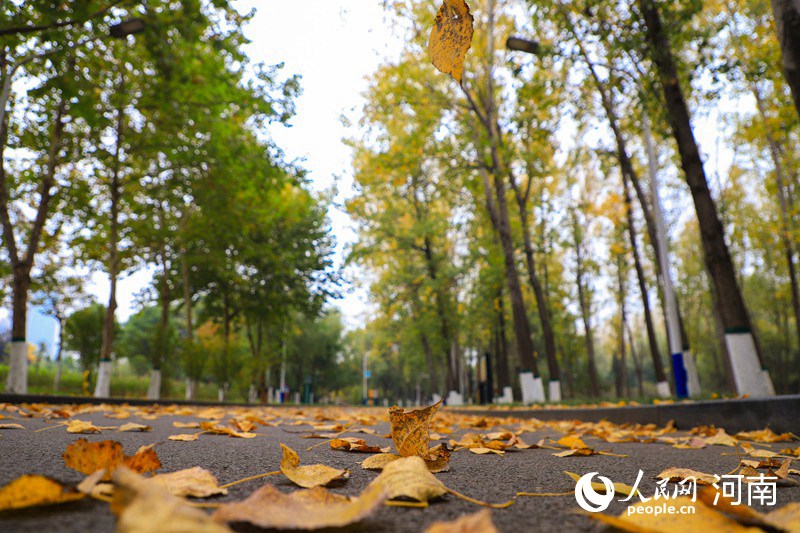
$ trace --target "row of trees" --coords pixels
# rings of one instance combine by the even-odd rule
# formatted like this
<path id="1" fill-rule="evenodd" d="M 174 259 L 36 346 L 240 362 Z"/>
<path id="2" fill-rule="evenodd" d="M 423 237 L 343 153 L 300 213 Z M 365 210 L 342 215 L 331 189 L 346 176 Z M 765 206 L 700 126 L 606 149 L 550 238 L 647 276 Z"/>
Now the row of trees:
<path id="1" fill-rule="evenodd" d="M 111 290 L 101 327 L 96 396 L 109 396 L 110 364 L 120 344 L 115 342 L 116 285 L 120 277 L 143 267 L 153 272 L 153 283 L 141 299 L 154 305 L 148 317 L 157 312 L 152 341 L 150 398 L 157 398 L 162 388 L 161 370 L 180 359 L 182 372 L 192 381 L 203 377 L 198 335 L 206 323 L 217 324 L 222 341 L 221 360 L 214 375 L 222 387 L 233 378 L 233 343 L 239 332 L 248 342 L 252 385 L 264 387 L 264 377 L 297 322 L 316 315 L 337 285 L 331 266 L 332 242 L 326 217 L 327 198 L 310 192 L 303 170 L 287 163 L 267 134 L 268 124 L 285 123 L 293 116 L 299 78 L 282 74 L 280 67 L 252 63 L 243 52 L 243 26 L 252 14 L 240 14 L 229 1 L 81 1 L 55 5 L 50 1 L 8 2 L 0 9 L 0 159 L 0 219 L 4 246 L 0 255 L 1 299 L 10 302 L 13 318 L 8 391 L 26 392 L 26 311 L 31 293 L 62 324 L 71 311 L 85 306 L 79 273 L 89 269 L 107 273 Z M 178 311 L 182 322 L 179 351 L 173 333 Z"/>
<path id="2" fill-rule="evenodd" d="M 496 390 L 517 386 L 525 402 L 543 400 L 546 375 L 549 397 L 614 395 L 669 395 L 669 380 L 688 372 L 690 389 L 695 390 L 693 353 L 704 389 L 760 395 L 796 391 L 800 382 L 800 309 L 796 269 L 797 253 L 798 112 L 781 68 L 781 44 L 770 16 L 759 2 L 606 3 L 577 4 L 485 0 L 471 2 L 476 30 L 460 85 L 436 71 L 428 62 L 426 43 L 436 10 L 429 2 L 397 1 L 390 4 L 398 32 L 410 41 L 400 58 L 381 67 L 372 78 L 362 121 L 351 141 L 357 192 L 347 205 L 361 229 L 350 259 L 366 268 L 378 316 L 357 334 L 377 366 L 386 369 L 387 387 L 396 394 L 423 386 L 428 392 L 469 391 L 485 353 L 491 353 Z M 508 36 L 528 36 L 508 45 L 536 56 L 506 50 Z M 663 197 L 669 232 L 659 233 Z M 668 329 L 663 321 L 672 308 L 678 319 Z M 698 145 L 698 129 L 717 146 Z M 669 303 L 673 280 L 677 297 Z M 718 164 L 704 159 L 715 152 Z"/>

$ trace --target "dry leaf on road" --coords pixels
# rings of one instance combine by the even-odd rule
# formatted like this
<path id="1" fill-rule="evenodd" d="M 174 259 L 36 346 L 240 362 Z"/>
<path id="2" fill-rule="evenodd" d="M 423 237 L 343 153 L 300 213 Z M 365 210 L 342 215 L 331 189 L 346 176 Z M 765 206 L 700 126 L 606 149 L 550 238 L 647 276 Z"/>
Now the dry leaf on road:
<path id="1" fill-rule="evenodd" d="M 172 495 L 162 486 L 148 479 L 143 478 L 124 467 L 116 469 L 114 477 L 117 488 L 114 493 L 113 511 L 119 515 L 116 529 L 117 533 L 184 532 L 201 533 L 228 533 L 232 532 L 225 525 L 214 522 L 205 512 L 190 506 L 183 500 Z"/>
<path id="2" fill-rule="evenodd" d="M 665 470 L 656 476 L 659 479 L 667 479 L 671 481 L 679 482 L 689 478 L 695 478 L 698 485 L 709 485 L 716 483 L 716 479 L 713 475 L 685 468 L 677 468 L 673 467 Z"/>
<path id="3" fill-rule="evenodd" d="M 66 489 L 55 480 L 39 475 L 23 475 L 0 488 L 0 511 L 36 506 L 58 504 L 77 500 L 82 498 L 86 495 L 71 489 Z"/>
<path id="4" fill-rule="evenodd" d="M 389 447 L 383 448 L 376 446 L 367 445 L 364 439 L 349 437 L 339 438 L 331 440 L 330 445 L 332 449 L 347 451 L 371 453 L 377 453 L 388 452 Z"/>
<path id="5" fill-rule="evenodd" d="M 436 15 L 433 27 L 430 34 L 428 48 L 431 61 L 435 67 L 445 74 L 450 74 L 460 85 L 461 81 L 465 56 L 470 47 L 473 34 L 473 19 L 468 4 L 463 0 L 444 0 Z"/>
<path id="6" fill-rule="evenodd" d="M 198 434 L 179 434 L 175 435 L 167 436 L 168 440 L 177 441 L 182 441 L 186 442 L 191 441 L 196 441 L 198 437 Z"/>
<path id="7" fill-rule="evenodd" d="M 472 514 L 463 515 L 455 520 L 446 522 L 440 521 L 436 521 L 427 528 L 424 533 L 499 533 L 491 519 L 491 510 L 485 509 Z"/>
<path id="8" fill-rule="evenodd" d="M 98 442 L 88 442 L 85 438 L 80 438 L 74 443 L 69 445 L 62 456 L 67 466 L 82 473 L 89 475 L 101 469 L 106 469 L 105 480 L 110 479 L 112 473 L 120 464 L 124 464 L 136 472 L 141 473 L 146 473 L 160 468 L 161 464 L 155 451 L 150 448 L 140 449 L 134 456 L 126 456 L 123 451 L 122 444 L 116 441 L 107 440 Z"/>
<path id="9" fill-rule="evenodd" d="M 227 489 L 219 487 L 219 483 L 216 477 L 209 471 L 198 466 L 174 472 L 157 475 L 150 479 L 155 483 L 157 483 L 164 487 L 174 496 L 183 496 L 203 498 L 215 495 L 224 495 L 228 493 Z"/>
<path id="10" fill-rule="evenodd" d="M 346 470 L 337 469 L 324 465 L 320 464 L 301 466 L 298 454 L 286 445 L 280 444 L 283 451 L 283 457 L 280 466 L 280 471 L 296 484 L 302 487 L 309 488 L 325 485 L 335 480 L 346 478 L 350 473 Z"/>
<path id="11" fill-rule="evenodd" d="M 263 528 L 278 529 L 301 529 L 308 530 L 324 528 L 341 527 L 360 521 L 380 506 L 387 497 L 382 487 L 370 485 L 355 499 L 331 493 L 319 486 L 309 490 L 301 490 L 286 494 L 271 485 L 264 485 L 246 499 L 240 502 L 224 504 L 214 513 L 214 520 L 221 522 L 247 522 Z"/>
<path id="12" fill-rule="evenodd" d="M 384 488 L 389 498 L 407 497 L 422 502 L 444 495 L 448 491 L 444 484 L 431 474 L 422 458 L 414 456 L 398 459 L 385 465 L 381 474 L 371 482 Z"/>
<path id="13" fill-rule="evenodd" d="M 68 433 L 100 433 L 102 430 L 102 428 L 93 425 L 91 422 L 78 420 L 77 419 L 69 422 L 66 429 Z"/>
<path id="14" fill-rule="evenodd" d="M 15 423 L 8 423 L 4 424 L 0 424 L 0 429 L 25 429 L 22 425 Z"/>
<path id="15" fill-rule="evenodd" d="M 399 455 L 404 457 L 417 456 L 425 458 L 429 457 L 429 428 L 431 420 L 442 404 L 442 400 L 425 408 L 411 410 L 407 412 L 399 407 L 392 407 L 389 411 L 389 417 L 391 428 L 391 436 Z"/>
<path id="16" fill-rule="evenodd" d="M 117 431 L 124 432 L 136 432 L 134 431 L 143 432 L 147 432 L 152 430 L 152 427 L 136 423 L 126 423 L 119 427 Z"/>

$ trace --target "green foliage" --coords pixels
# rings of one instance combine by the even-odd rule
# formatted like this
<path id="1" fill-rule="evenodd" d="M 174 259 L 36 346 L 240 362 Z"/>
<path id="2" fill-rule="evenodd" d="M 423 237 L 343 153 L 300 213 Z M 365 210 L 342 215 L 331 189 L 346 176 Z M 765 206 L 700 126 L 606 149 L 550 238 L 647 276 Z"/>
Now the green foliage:
<path id="1" fill-rule="evenodd" d="M 63 336 L 64 349 L 77 352 L 83 370 L 94 371 L 99 361 L 102 339 L 102 328 L 106 308 L 101 304 L 95 303 L 83 309 L 74 312 L 66 319 Z"/>

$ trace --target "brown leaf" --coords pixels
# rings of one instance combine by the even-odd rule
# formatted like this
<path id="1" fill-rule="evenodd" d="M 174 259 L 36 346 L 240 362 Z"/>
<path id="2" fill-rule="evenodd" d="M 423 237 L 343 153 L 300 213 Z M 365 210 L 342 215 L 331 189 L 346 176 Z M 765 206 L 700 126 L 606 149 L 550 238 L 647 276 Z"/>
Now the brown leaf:
<path id="1" fill-rule="evenodd" d="M 69 445 L 62 456 L 67 466 L 82 473 L 89 475 L 101 469 L 106 469 L 105 480 L 110 479 L 112 473 L 120 464 L 124 464 L 135 471 L 141 473 L 153 471 L 161 466 L 160 462 L 155 451 L 150 448 L 138 451 L 134 456 L 125 456 L 122 446 L 119 442 L 108 440 L 97 442 L 88 442 L 85 438 L 80 438 L 74 443 Z"/>
<path id="2" fill-rule="evenodd" d="M 689 469 L 672 467 L 663 471 L 656 477 L 659 479 L 667 479 L 670 481 L 682 481 L 688 478 L 694 477 L 698 485 L 709 485 L 716 483 L 716 479 L 713 475 Z"/>
<path id="3" fill-rule="evenodd" d="M 185 496 L 203 498 L 219 494 L 223 495 L 228 493 L 227 489 L 219 487 L 219 483 L 216 477 L 209 471 L 198 466 L 174 472 L 156 475 L 151 479 L 165 488 L 174 496 Z"/>
<path id="4" fill-rule="evenodd" d="M 382 473 L 370 483 L 382 486 L 390 499 L 401 497 L 407 497 L 422 502 L 441 496 L 447 492 L 447 487 L 431 474 L 422 458 L 415 456 L 398 459 L 390 462 L 384 466 Z"/>
<path id="5" fill-rule="evenodd" d="M 347 451 L 373 453 L 379 453 L 388 451 L 388 446 L 385 450 L 377 446 L 370 446 L 362 439 L 351 437 L 347 437 L 345 438 L 339 438 L 331 440 L 330 445 L 332 449 Z"/>
<path id="6" fill-rule="evenodd" d="M 100 433 L 102 429 L 93 425 L 91 422 L 78 420 L 77 419 L 69 422 L 66 429 L 68 433 Z"/>
<path id="7" fill-rule="evenodd" d="M 769 428 L 766 428 L 761 430 L 737 433 L 736 436 L 739 439 L 765 443 L 788 442 L 794 441 L 794 435 L 790 433 L 784 433 L 780 435 L 777 434 Z"/>
<path id="8" fill-rule="evenodd" d="M 141 474 L 151 472 L 161 467 L 161 463 L 156 453 L 152 448 L 147 447 L 139 450 L 135 455 L 127 457 L 123 460 L 123 464 L 135 472 Z"/>
<path id="9" fill-rule="evenodd" d="M 298 529 L 309 530 L 325 528 L 341 527 L 358 522 L 375 511 L 386 500 L 386 495 L 381 486 L 369 485 L 358 497 L 353 499 L 331 493 L 321 487 L 284 494 L 271 485 L 264 485 L 244 501 L 224 504 L 214 513 L 214 520 L 220 522 L 247 522 L 262 528 L 277 529 Z"/>
<path id="10" fill-rule="evenodd" d="M 319 464 L 303 466 L 299 466 L 300 461 L 297 453 L 286 445 L 280 444 L 283 451 L 283 457 L 280 466 L 280 471 L 292 481 L 301 487 L 308 488 L 325 485 L 335 480 L 345 478 L 349 475 L 348 471 L 333 468 L 325 465 Z"/>
<path id="11" fill-rule="evenodd" d="M 171 424 L 176 428 L 200 428 L 200 423 L 196 422 L 185 422 L 175 421 Z"/>
<path id="12" fill-rule="evenodd" d="M 491 519 L 491 512 L 488 508 L 475 513 L 463 515 L 456 520 L 444 522 L 442 521 L 436 521 L 427 528 L 424 533 L 499 533 Z"/>
<path id="13" fill-rule="evenodd" d="M 58 482 L 46 477 L 38 475 L 22 475 L 1 488 L 0 489 L 0 511 L 36 506 L 56 504 L 73 501 L 83 498 L 85 495 L 71 489 L 67 490 Z"/>
<path id="14" fill-rule="evenodd" d="M 445 74 L 450 74 L 460 85 L 462 77 L 464 58 L 471 45 L 473 30 L 473 18 L 465 0 L 444 0 L 436 15 L 433 27 L 430 34 L 428 48 L 431 61 L 435 67 Z"/>
<path id="15" fill-rule="evenodd" d="M 359 463 L 364 469 L 377 470 L 382 470 L 385 466 L 391 462 L 401 458 L 399 455 L 388 453 L 381 453 L 369 457 Z"/>
<path id="16" fill-rule="evenodd" d="M 407 412 L 398 407 L 392 407 L 389 411 L 392 438 L 399 455 L 406 457 L 411 456 L 428 457 L 429 451 L 429 426 L 431 420 L 442 404 L 442 400 L 434 404 L 424 408 L 411 410 Z"/>
<path id="17" fill-rule="evenodd" d="M 212 521 L 210 516 L 201 510 L 189 506 L 185 501 L 170 494 L 164 487 L 150 479 L 143 478 L 124 467 L 119 467 L 113 475 L 117 488 L 114 492 L 114 501 L 111 509 L 119 515 L 116 531 L 121 533 L 181 532 L 214 533 L 232 533 L 225 525 Z"/>

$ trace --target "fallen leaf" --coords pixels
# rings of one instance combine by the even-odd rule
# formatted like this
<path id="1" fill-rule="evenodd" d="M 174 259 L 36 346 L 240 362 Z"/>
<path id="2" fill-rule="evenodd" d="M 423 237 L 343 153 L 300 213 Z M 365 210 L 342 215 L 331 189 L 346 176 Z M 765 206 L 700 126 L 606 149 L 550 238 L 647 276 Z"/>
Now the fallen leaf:
<path id="1" fill-rule="evenodd" d="M 0 424 L 0 429 L 25 429 L 22 425 L 15 423 L 8 423 L 4 424 Z"/>
<path id="2" fill-rule="evenodd" d="M 310 488 L 325 485 L 335 480 L 346 478 L 350 473 L 346 470 L 336 469 L 325 465 L 319 464 L 303 466 L 299 466 L 300 461 L 297 453 L 286 445 L 280 444 L 283 451 L 283 456 L 280 466 L 281 472 L 297 485 L 306 488 Z"/>
<path id="3" fill-rule="evenodd" d="M 389 463 L 401 458 L 399 455 L 388 453 L 381 453 L 369 457 L 359 463 L 364 469 L 377 470 L 381 470 Z"/>
<path id="4" fill-rule="evenodd" d="M 202 498 L 221 494 L 223 495 L 228 493 L 227 489 L 219 487 L 219 483 L 216 477 L 209 471 L 198 466 L 170 473 L 161 474 L 151 477 L 152 481 L 163 486 L 174 496 L 184 496 Z"/>
<path id="5" fill-rule="evenodd" d="M 717 479 L 713 475 L 697 471 L 691 469 L 677 468 L 673 467 L 663 471 L 656 477 L 659 479 L 667 479 L 670 481 L 683 481 L 683 480 L 691 477 L 695 478 L 698 485 L 710 485 L 716 483 Z"/>
<path id="6" fill-rule="evenodd" d="M 435 67 L 445 74 L 450 74 L 460 85 L 462 77 L 463 65 L 466 53 L 470 47 L 473 33 L 473 18 L 465 0 L 444 0 L 436 15 L 433 27 L 430 34 L 428 48 L 431 61 Z"/>
<path id="7" fill-rule="evenodd" d="M 224 504 L 216 511 L 213 517 L 217 522 L 247 522 L 262 528 L 275 529 L 300 529 L 309 530 L 325 528 L 341 527 L 358 522 L 375 511 L 387 497 L 382 487 L 370 484 L 356 499 L 331 493 L 319 486 L 286 494 L 271 485 L 264 485 L 243 501 Z"/>
<path id="8" fill-rule="evenodd" d="M 0 511 L 36 506 L 58 504 L 82 499 L 85 495 L 70 489 L 66 489 L 56 481 L 40 475 L 22 475 L 0 488 Z"/>
<path id="9" fill-rule="evenodd" d="M 114 501 L 111 508 L 119 516 L 116 529 L 116 533 L 184 532 L 213 533 L 232 533 L 229 528 L 212 520 L 210 516 L 201 510 L 191 507 L 183 500 L 170 494 L 165 488 L 152 480 L 140 477 L 124 466 L 114 472 L 114 481 L 118 488 L 114 492 Z"/>
<path id="10" fill-rule="evenodd" d="M 429 426 L 431 420 L 442 404 L 442 400 L 434 404 L 424 408 L 411 410 L 407 412 L 398 407 L 392 407 L 389 411 L 389 416 L 391 428 L 391 436 L 399 455 L 404 457 L 411 456 L 428 457 L 429 451 Z"/>
<path id="11" fill-rule="evenodd" d="M 769 428 L 766 428 L 761 430 L 737 433 L 736 436 L 739 439 L 765 443 L 788 442 L 794 440 L 794 435 L 790 433 L 777 434 Z"/>
<path id="12" fill-rule="evenodd" d="M 362 439 L 351 437 L 344 438 L 337 438 L 330 441 L 330 448 L 338 450 L 359 452 L 374 453 L 388 452 L 388 447 L 384 450 L 378 446 L 370 446 Z"/>
<path id="13" fill-rule="evenodd" d="M 138 451 L 134 456 L 125 456 L 121 443 L 109 440 L 94 442 L 88 442 L 85 438 L 80 438 L 74 443 L 69 445 L 62 456 L 67 466 L 82 473 L 89 475 L 101 469 L 106 469 L 105 480 L 110 479 L 111 475 L 120 464 L 124 464 L 136 472 L 143 473 L 153 471 L 161 466 L 160 462 L 155 451 L 149 448 Z"/>
<path id="14" fill-rule="evenodd" d="M 576 435 L 568 435 L 563 437 L 557 441 L 557 444 L 565 448 L 574 449 L 583 449 L 588 447 L 580 437 Z"/>
<path id="15" fill-rule="evenodd" d="M 392 499 L 400 497 L 407 497 L 422 502 L 441 496 L 447 492 L 445 485 L 431 474 L 422 458 L 415 456 L 398 459 L 390 462 L 384 466 L 382 473 L 371 482 L 382 487 L 386 491 L 388 498 Z"/>
<path id="16" fill-rule="evenodd" d="M 175 421 L 171 424 L 176 428 L 200 428 L 200 423 L 196 422 L 185 422 Z"/>
<path id="17" fill-rule="evenodd" d="M 736 438 L 731 436 L 726 433 L 724 429 L 718 429 L 716 433 L 712 436 L 704 439 L 708 445 L 720 445 L 729 446 L 733 447 L 737 445 L 738 441 Z"/>
<path id="18" fill-rule="evenodd" d="M 198 434 L 178 434 L 174 435 L 168 436 L 168 440 L 177 441 L 196 441 L 198 437 Z"/>
<path id="19" fill-rule="evenodd" d="M 228 424 L 235 428 L 240 432 L 248 433 L 257 428 L 256 424 L 249 420 L 243 419 L 231 419 Z"/>
<path id="20" fill-rule="evenodd" d="M 635 489 L 628 485 L 621 483 L 613 483 L 614 493 L 628 496 L 633 493 Z M 598 482 L 592 482 L 591 484 L 592 488 L 596 491 L 600 493 L 605 493 L 605 484 Z M 564 471 L 570 478 L 577 482 L 581 477 L 577 474 L 568 471 Z"/>
<path id="21" fill-rule="evenodd" d="M 766 514 L 765 519 L 774 527 L 789 532 L 800 532 L 800 503 L 794 502 Z"/>
<path id="22" fill-rule="evenodd" d="M 123 464 L 130 469 L 139 474 L 151 472 L 161 467 L 161 463 L 155 451 L 151 447 L 146 447 L 139 450 L 135 455 L 126 457 L 123 459 Z"/>
<path id="23" fill-rule="evenodd" d="M 488 508 L 475 513 L 463 515 L 455 520 L 446 522 L 440 521 L 436 521 L 427 528 L 424 533 L 499 533 L 491 519 L 491 512 Z"/>
<path id="24" fill-rule="evenodd" d="M 101 428 L 94 426 L 91 422 L 78 420 L 77 419 L 69 422 L 66 429 L 68 433 L 101 433 Z"/>
<path id="25" fill-rule="evenodd" d="M 126 423 L 119 427 L 117 431 L 124 432 L 132 432 L 136 431 L 143 432 L 147 432 L 152 430 L 152 427 L 136 423 Z"/>
<path id="26" fill-rule="evenodd" d="M 482 455 L 487 454 L 492 454 L 503 455 L 506 453 L 502 450 L 493 449 L 486 447 L 472 447 L 467 449 L 474 454 Z"/>

